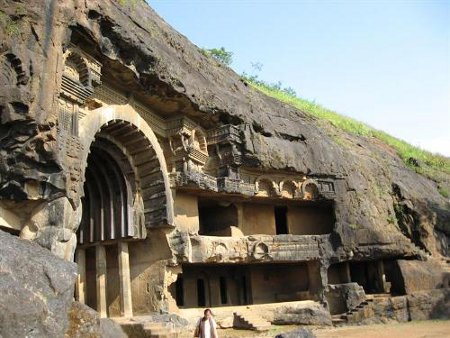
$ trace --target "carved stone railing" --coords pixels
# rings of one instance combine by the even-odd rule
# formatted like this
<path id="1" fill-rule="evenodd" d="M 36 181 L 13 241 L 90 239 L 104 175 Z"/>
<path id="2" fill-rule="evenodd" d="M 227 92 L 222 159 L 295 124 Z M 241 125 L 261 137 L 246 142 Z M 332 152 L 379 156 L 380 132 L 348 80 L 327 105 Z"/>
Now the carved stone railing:
<path id="1" fill-rule="evenodd" d="M 264 261 L 269 262 L 292 262 L 316 260 L 320 259 L 320 244 L 329 240 L 329 235 L 254 235 L 242 237 L 223 237 L 192 235 L 188 235 L 189 239 L 185 238 L 183 249 L 183 256 L 182 261 L 192 263 L 243 263 L 260 262 Z"/>
<path id="2" fill-rule="evenodd" d="M 230 142 L 243 143 L 240 136 L 240 132 L 239 128 L 233 125 L 226 125 L 207 131 L 207 141 L 208 145 L 223 143 L 227 142 L 230 143 Z"/>
<path id="3" fill-rule="evenodd" d="M 233 193 L 237 193 L 249 196 L 253 196 L 255 193 L 255 185 L 250 183 L 246 183 L 239 179 L 231 179 L 227 177 L 222 177 L 217 179 L 217 184 L 219 193 L 220 192 Z"/>
<path id="4" fill-rule="evenodd" d="M 189 171 L 183 172 L 177 172 L 169 174 L 171 188 L 172 187 L 176 188 L 192 186 L 199 189 L 208 190 L 217 192 L 218 190 L 217 183 L 217 179 L 210 175 L 201 172 Z"/>
<path id="5" fill-rule="evenodd" d="M 213 176 L 201 172 L 191 171 L 187 171 L 185 172 L 174 172 L 169 175 L 170 179 L 171 187 L 176 188 L 189 187 L 193 187 L 204 190 L 208 190 L 216 192 L 237 193 L 249 196 L 253 196 L 255 193 L 255 188 L 254 184 L 245 183 L 241 180 L 237 180 L 224 177 L 217 178 Z"/>

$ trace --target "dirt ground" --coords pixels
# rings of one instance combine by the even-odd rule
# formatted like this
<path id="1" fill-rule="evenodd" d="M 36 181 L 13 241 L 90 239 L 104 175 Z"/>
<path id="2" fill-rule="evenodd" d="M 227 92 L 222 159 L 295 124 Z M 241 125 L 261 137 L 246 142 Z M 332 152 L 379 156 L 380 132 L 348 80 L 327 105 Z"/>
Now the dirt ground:
<path id="1" fill-rule="evenodd" d="M 450 338 L 450 320 L 444 320 L 440 321 L 434 320 L 428 321 L 418 321 L 402 323 L 394 323 L 373 325 L 355 326 L 351 326 L 335 328 L 318 328 L 313 330 L 314 334 L 319 338 L 338 338 L 342 337 L 349 338 L 427 338 Z"/>
<path id="2" fill-rule="evenodd" d="M 386 324 L 369 325 L 338 327 L 325 328 L 321 327 L 309 327 L 318 338 L 450 338 L 450 319 L 448 320 L 441 320 L 419 321 L 400 323 L 395 322 Z M 219 338 L 234 338 L 243 337 L 247 338 L 268 337 L 275 337 L 278 333 L 293 331 L 297 327 L 289 325 L 290 326 L 273 326 L 270 331 L 262 333 L 257 333 L 253 331 L 228 329 L 226 330 L 219 330 Z"/>

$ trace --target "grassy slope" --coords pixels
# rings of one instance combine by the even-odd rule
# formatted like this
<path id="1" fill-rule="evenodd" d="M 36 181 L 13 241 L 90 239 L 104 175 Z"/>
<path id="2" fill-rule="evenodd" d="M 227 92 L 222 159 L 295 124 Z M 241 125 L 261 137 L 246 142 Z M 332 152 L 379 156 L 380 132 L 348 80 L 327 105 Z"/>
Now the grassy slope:
<path id="1" fill-rule="evenodd" d="M 315 103 L 285 92 L 259 81 L 253 81 L 250 79 L 244 79 L 250 84 L 257 89 L 267 95 L 292 106 L 304 112 L 321 119 L 326 120 L 335 126 L 351 134 L 367 137 L 375 137 L 395 149 L 398 154 L 408 166 L 412 168 L 419 173 L 439 182 L 442 174 L 450 174 L 450 158 L 437 154 L 432 153 L 411 145 L 406 142 L 389 135 L 383 131 L 377 130 L 365 124 L 348 117 L 339 114 L 331 110 L 325 108 Z M 440 193 L 446 197 L 449 192 L 442 186 Z"/>

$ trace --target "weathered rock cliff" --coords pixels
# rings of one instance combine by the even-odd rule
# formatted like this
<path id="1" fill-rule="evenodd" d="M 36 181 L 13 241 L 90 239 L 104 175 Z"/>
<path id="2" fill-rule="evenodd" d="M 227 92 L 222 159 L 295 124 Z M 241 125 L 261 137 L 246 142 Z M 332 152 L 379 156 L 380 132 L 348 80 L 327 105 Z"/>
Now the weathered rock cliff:
<path id="1" fill-rule="evenodd" d="M 19 239 L 0 230 L 0 336 L 5 338 L 28 337 L 126 337 L 118 325 L 109 319 L 100 319 L 97 312 L 85 306 L 73 301 L 75 279 L 77 270 L 76 264 L 65 261 L 57 257 L 45 249 L 34 243 Z"/>
<path id="2" fill-rule="evenodd" d="M 390 235 L 403 233 L 419 247 L 430 252 L 447 253 L 450 233 L 449 201 L 439 194 L 436 183 L 410 170 L 390 147 L 376 140 L 347 134 L 331 125 L 265 96 L 247 85 L 230 69 L 201 53 L 199 49 L 168 25 L 144 1 L 38 1 L 30 2 L 1 0 L 1 25 L 0 134 L 0 196 L 5 210 L 20 205 L 23 209 L 23 219 L 29 218 L 42 201 L 66 196 L 75 209 L 78 202 L 71 197 L 77 188 L 75 182 L 81 179 L 68 170 L 79 160 L 72 157 L 57 136 L 57 97 L 60 87 L 63 51 L 72 43 L 80 44 L 103 64 L 103 77 L 152 107 L 160 115 L 186 114 L 205 127 L 228 123 L 240 125 L 244 142 L 245 165 L 268 171 L 275 170 L 292 171 L 340 179 L 336 204 L 336 239 L 344 244 L 342 255 L 373 255 L 379 247 L 398 241 Z M 345 146 L 334 141 L 336 136 L 346 140 Z M 443 174 L 443 181 L 449 182 L 448 175 Z"/>
<path id="3" fill-rule="evenodd" d="M 226 124 L 237 125 L 242 141 L 243 167 L 260 172 L 295 172 L 318 178 L 329 178 L 335 181 L 336 195 L 334 207 L 336 219 L 331 242 L 319 246 L 324 261 L 372 258 L 426 256 L 426 252 L 448 255 L 450 239 L 450 201 L 440 195 L 436 183 L 408 168 L 393 149 L 376 139 L 350 135 L 328 123 L 267 97 L 247 84 L 232 70 L 201 53 L 199 49 L 165 23 L 146 3 L 140 0 L 119 1 L 107 0 L 52 0 L 44 1 L 0 0 L 0 226 L 25 238 L 32 239 L 62 257 L 71 260 L 76 240 L 74 232 L 80 223 L 81 213 L 80 200 L 83 178 L 79 155 L 80 142 L 61 131 L 59 117 L 59 94 L 61 90 L 65 51 L 73 44 L 103 64 L 101 80 L 126 93 L 129 101 L 139 100 L 161 117 L 185 115 L 207 129 Z M 34 330 L 36 336 L 61 336 L 67 326 L 67 317 L 73 293 L 74 266 L 49 259 L 35 246 L 27 246 L 17 239 L 2 236 L 0 269 L 7 272 L 4 283 L 0 283 L 4 304 L 13 307 L 1 312 L 3 323 L 11 323 L 23 314 L 13 309 L 26 310 L 29 320 L 2 331 L 3 336 L 20 336 L 24 331 Z M 98 321 L 88 311 L 75 305 L 72 314 L 74 321 L 91 316 L 93 325 L 80 328 L 72 322 L 73 335 L 102 328 Z M 450 185 L 450 175 L 442 172 L 440 185 Z M 14 252 L 14 245 L 23 248 L 24 261 Z M 8 271 L 12 266 L 23 266 L 23 270 Z M 415 270 L 407 275 L 410 286 Z M 37 299 L 30 307 L 28 296 Z M 327 272 L 320 271 L 326 285 Z M 29 280 L 33 289 L 28 289 L 25 280 Z M 49 283 L 41 282 L 46 275 Z"/>

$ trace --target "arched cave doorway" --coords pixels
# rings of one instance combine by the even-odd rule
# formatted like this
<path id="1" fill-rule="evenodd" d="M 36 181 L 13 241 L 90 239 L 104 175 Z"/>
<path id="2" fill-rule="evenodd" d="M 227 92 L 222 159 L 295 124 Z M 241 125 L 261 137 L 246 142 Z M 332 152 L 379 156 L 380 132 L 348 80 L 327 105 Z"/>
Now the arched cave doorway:
<path id="1" fill-rule="evenodd" d="M 83 210 L 82 220 L 78 232 L 78 243 L 81 245 L 88 243 L 93 243 L 101 241 L 123 239 L 134 235 L 132 215 L 133 196 L 136 192 L 136 181 L 130 164 L 126 157 L 117 146 L 108 140 L 99 138 L 92 144 L 85 173 L 84 198 L 82 198 Z"/>
<path id="2" fill-rule="evenodd" d="M 82 200 L 83 211 L 82 220 L 77 233 L 78 245 L 76 253 L 76 261 L 79 267 L 79 273 L 76 291 L 76 299 L 96 309 L 102 317 L 111 316 L 122 316 L 131 317 L 133 313 L 131 281 L 133 270 L 133 253 L 137 245 L 136 241 L 146 239 L 147 229 L 171 226 L 173 218 L 172 200 L 162 151 L 156 138 L 146 122 L 130 109 L 121 108 L 116 111 L 111 106 L 107 110 L 98 109 L 90 112 L 80 123 L 80 135 L 85 153 L 83 161 L 84 193 Z"/>
<path id="3" fill-rule="evenodd" d="M 76 254 L 76 261 L 81 266 L 77 294 L 77 299 L 95 309 L 104 317 L 108 316 L 132 316 L 131 284 L 128 251 L 128 246 L 131 240 L 145 238 L 146 231 L 143 219 L 143 207 L 134 170 L 127 156 L 118 146 L 100 133 L 92 144 L 90 150 L 85 171 L 84 196 L 82 200 L 83 211 L 82 218 L 77 234 L 78 246 Z"/>

